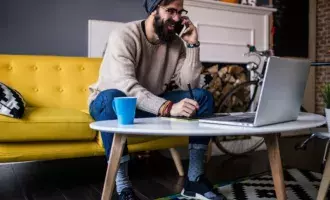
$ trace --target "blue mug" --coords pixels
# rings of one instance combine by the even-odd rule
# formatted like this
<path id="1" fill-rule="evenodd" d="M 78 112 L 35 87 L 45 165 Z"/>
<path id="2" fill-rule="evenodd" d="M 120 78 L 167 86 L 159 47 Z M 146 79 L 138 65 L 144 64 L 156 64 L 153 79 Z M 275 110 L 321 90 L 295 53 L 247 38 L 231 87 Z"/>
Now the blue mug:
<path id="1" fill-rule="evenodd" d="M 113 109 L 117 116 L 118 123 L 122 125 L 134 124 L 134 120 L 136 111 L 136 108 L 137 98 L 133 97 L 115 97 L 113 101 L 112 100 L 112 105 Z"/>

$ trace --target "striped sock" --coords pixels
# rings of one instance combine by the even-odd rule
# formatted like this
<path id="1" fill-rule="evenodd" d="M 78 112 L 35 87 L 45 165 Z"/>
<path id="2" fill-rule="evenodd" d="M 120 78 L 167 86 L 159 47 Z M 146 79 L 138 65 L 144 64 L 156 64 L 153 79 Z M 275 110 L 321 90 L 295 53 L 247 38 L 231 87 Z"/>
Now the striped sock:
<path id="1" fill-rule="evenodd" d="M 188 173 L 188 177 L 190 181 L 196 181 L 197 177 L 204 173 L 204 158 L 206 150 L 204 149 L 197 149 L 191 148 L 189 152 L 190 153 L 190 157 Z"/>

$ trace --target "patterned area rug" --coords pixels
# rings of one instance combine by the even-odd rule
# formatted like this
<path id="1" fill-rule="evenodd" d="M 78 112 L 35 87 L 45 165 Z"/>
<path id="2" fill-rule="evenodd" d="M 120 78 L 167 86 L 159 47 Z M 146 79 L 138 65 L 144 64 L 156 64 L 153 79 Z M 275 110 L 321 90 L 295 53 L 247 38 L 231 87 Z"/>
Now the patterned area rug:
<path id="1" fill-rule="evenodd" d="M 226 184 L 219 184 L 215 186 L 223 194 L 230 200 L 276 200 L 273 182 L 270 172 L 259 176 L 245 178 L 232 183 Z M 320 173 L 296 169 L 288 169 L 284 171 L 284 177 L 285 181 L 288 200 L 312 200 L 316 199 L 318 189 L 322 176 Z M 173 200 L 186 199 L 179 195 L 173 195 L 173 196 L 157 199 L 160 200 Z M 327 199 L 330 198 L 329 191 Z"/>

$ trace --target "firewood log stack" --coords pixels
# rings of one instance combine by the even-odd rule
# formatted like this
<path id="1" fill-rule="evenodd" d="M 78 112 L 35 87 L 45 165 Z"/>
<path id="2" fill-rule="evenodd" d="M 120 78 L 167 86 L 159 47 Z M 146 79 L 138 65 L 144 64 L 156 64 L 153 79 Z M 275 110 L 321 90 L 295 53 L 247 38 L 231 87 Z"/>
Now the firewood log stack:
<path id="1" fill-rule="evenodd" d="M 245 72 L 244 68 L 238 65 L 230 65 L 222 67 L 221 66 L 220 70 L 218 65 L 213 65 L 212 67 L 206 68 L 202 71 L 202 77 L 211 76 L 212 78 L 210 82 L 202 85 L 204 89 L 206 89 L 212 93 L 214 98 L 216 109 L 219 106 L 223 97 L 236 86 L 241 83 L 248 81 L 246 72 Z M 230 102 L 226 102 L 231 109 L 236 111 L 239 110 L 243 110 L 244 105 L 248 103 L 245 101 L 247 93 L 249 93 L 248 88 L 240 91 L 236 93 L 232 97 Z M 216 110 L 216 112 L 228 112 L 228 110 L 224 111 L 225 110 Z"/>

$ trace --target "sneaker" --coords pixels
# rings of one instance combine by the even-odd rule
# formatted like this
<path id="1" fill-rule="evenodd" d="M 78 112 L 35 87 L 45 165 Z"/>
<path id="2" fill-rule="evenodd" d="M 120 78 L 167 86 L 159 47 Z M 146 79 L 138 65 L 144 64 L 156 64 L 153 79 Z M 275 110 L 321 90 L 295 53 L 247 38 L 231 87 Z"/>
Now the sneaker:
<path id="1" fill-rule="evenodd" d="M 198 177 L 197 176 L 196 181 L 189 181 L 188 178 L 185 181 L 184 188 L 180 194 L 188 199 L 207 200 L 227 200 L 226 197 L 213 188 L 212 184 L 202 175 Z"/>
<path id="2" fill-rule="evenodd" d="M 122 190 L 119 196 L 118 200 L 140 200 L 135 194 L 133 190 L 134 189 L 128 188 L 126 188 Z"/>

